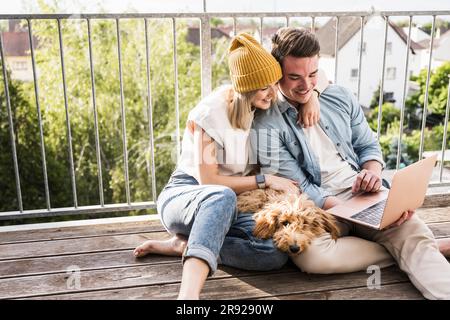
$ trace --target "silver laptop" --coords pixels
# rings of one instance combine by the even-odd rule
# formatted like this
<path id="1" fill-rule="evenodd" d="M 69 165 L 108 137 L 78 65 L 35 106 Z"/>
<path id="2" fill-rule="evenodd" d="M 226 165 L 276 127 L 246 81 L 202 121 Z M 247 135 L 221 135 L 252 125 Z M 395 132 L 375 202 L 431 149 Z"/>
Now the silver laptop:
<path id="1" fill-rule="evenodd" d="M 379 192 L 359 194 L 339 205 L 338 205 L 326 211 L 338 217 L 376 229 L 380 230 L 390 225 L 399 219 L 405 211 L 418 209 L 423 203 L 431 176 L 438 155 L 435 155 L 417 162 L 396 172 L 392 180 L 391 189 L 382 188 Z"/>

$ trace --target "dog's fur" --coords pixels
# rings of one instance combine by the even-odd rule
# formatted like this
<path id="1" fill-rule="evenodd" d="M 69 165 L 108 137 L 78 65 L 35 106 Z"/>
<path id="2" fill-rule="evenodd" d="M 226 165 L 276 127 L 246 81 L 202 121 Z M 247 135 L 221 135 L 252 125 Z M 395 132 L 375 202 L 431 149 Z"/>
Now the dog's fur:
<path id="1" fill-rule="evenodd" d="M 277 248 L 292 255 L 298 254 L 304 251 L 311 243 L 313 239 L 325 233 L 330 233 L 333 239 L 337 239 L 339 234 L 335 218 L 329 213 L 316 206 L 313 201 L 307 199 L 306 194 L 296 195 L 289 195 L 270 189 L 258 189 L 239 194 L 237 198 L 237 204 L 239 212 L 254 212 L 253 216 L 256 223 L 253 233 L 256 237 L 267 239 L 272 237 Z"/>

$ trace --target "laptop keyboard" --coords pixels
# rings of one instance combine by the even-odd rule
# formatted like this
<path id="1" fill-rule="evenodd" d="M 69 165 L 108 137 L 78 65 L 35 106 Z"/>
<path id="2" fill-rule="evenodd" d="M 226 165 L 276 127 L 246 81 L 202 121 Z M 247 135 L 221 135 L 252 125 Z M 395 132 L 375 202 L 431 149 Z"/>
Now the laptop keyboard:
<path id="1" fill-rule="evenodd" d="M 365 222 L 372 225 L 378 225 L 381 221 L 382 216 L 386 203 L 387 199 L 385 199 L 367 208 L 352 216 L 351 217 L 351 218 Z"/>

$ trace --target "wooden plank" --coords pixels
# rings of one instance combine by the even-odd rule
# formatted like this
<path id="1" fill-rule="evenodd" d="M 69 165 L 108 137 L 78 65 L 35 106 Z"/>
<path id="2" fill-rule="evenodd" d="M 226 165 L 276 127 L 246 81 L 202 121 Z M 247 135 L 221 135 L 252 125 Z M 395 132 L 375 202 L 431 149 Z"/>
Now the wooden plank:
<path id="1" fill-rule="evenodd" d="M 0 261 L 0 278 L 25 275 L 30 274 L 41 274 L 65 271 L 68 266 L 77 265 L 83 270 L 131 265 L 135 265 L 141 263 L 149 263 L 150 260 L 136 261 L 132 255 L 132 249 L 141 242 L 127 248 L 122 247 L 124 241 L 120 241 L 118 248 L 110 246 L 113 243 L 106 240 L 108 247 L 102 247 L 105 241 L 98 243 L 96 238 L 83 239 L 84 244 L 78 239 L 74 244 L 78 251 L 87 252 L 87 254 L 77 254 L 69 247 L 62 245 L 63 252 L 49 249 L 54 248 L 54 243 L 45 241 L 39 244 L 16 245 L 6 245 L 0 246 L 3 250 L 0 254 L 0 258 L 6 258 L 1 254 L 6 254 L 12 250 L 17 255 L 20 253 L 17 247 L 27 251 L 17 259 Z M 443 223 L 434 223 L 428 225 L 437 238 L 450 237 L 450 221 Z M 169 257 L 156 256 L 155 263 L 166 261 Z M 38 252 L 33 249 L 33 245 L 47 250 Z M 157 238 L 165 236 L 168 237 L 168 233 L 163 235 L 157 232 Z M 113 251 L 101 252 L 101 250 L 114 250 L 116 249 L 123 251 Z M 37 258 L 32 258 L 38 254 L 43 255 L 43 257 Z M 31 258 L 22 258 L 27 255 L 29 255 L 32 251 Z M 58 254 L 65 254 L 59 257 Z M 61 248 L 61 245 L 56 246 Z M 143 235 L 147 238 L 149 236 Z"/>
<path id="2" fill-rule="evenodd" d="M 4 279 L 9 281 L 10 286 L 18 289 L 23 288 L 17 283 L 24 283 L 29 288 L 33 288 L 28 281 L 32 281 L 28 273 L 47 273 L 61 272 L 58 274 L 44 275 L 48 277 L 53 276 L 59 279 L 55 282 L 61 287 L 61 276 L 67 276 L 64 272 L 68 266 L 76 265 L 86 271 L 111 273 L 111 267 L 126 272 L 130 268 L 117 268 L 120 266 L 124 267 L 130 265 L 136 268 L 136 261 L 132 260 L 131 250 L 144 240 L 151 238 L 163 239 L 170 236 L 165 232 L 155 232 L 147 234 L 115 235 L 96 236 L 87 238 L 32 242 L 25 244 L 19 243 L 0 245 L 0 267 L 0 274 Z M 448 208 L 433 208 L 417 213 L 423 215 L 431 221 L 441 221 L 449 216 Z M 429 226 L 437 237 L 448 237 L 450 233 L 450 221 L 441 223 L 430 223 Z M 158 257 L 162 260 L 151 260 L 155 257 L 145 262 L 149 265 L 139 267 L 148 268 L 150 264 L 172 263 L 180 258 L 167 261 L 168 257 Z M 19 274 L 21 278 L 4 278 Z M 103 291 L 104 287 L 94 287 L 93 292 L 99 289 Z M 42 283 L 49 282 L 41 279 L 38 286 L 42 287 Z M 120 255 L 120 258 L 114 261 L 116 255 Z M 91 270 L 105 268 L 109 270 Z M 125 285 L 126 290 L 132 289 Z M 17 268 L 14 274 L 14 264 Z M 3 282 L 0 286 L 3 292 Z M 141 286 L 140 283 L 131 286 Z M 177 290 L 173 293 L 176 298 Z M 125 290 L 123 286 L 118 290 Z M 46 294 L 44 290 L 39 294 Z M 181 277 L 181 268 L 178 272 Z M 76 236 L 75 232 L 70 236 Z M 4 260 L 6 259 L 18 259 L 16 260 Z M 16 285 L 10 285 L 16 281 Z M 25 257 L 36 257 L 34 258 L 23 258 Z M 282 293 L 288 295 L 293 293 Z M 5 270 L 5 275 L 1 272 Z M 85 276 L 85 271 L 81 273 Z M 129 279 L 134 279 L 131 275 Z M 27 277 L 22 277 L 27 274 Z"/>
<path id="3" fill-rule="evenodd" d="M 112 224 L 86 226 L 53 228 L 49 229 L 22 231 L 0 232 L 0 244 L 6 244 L 32 242 L 55 240 L 83 238 L 108 235 L 120 235 L 142 233 L 158 231 L 165 231 L 159 220 L 139 222 L 114 223 Z M 430 207 L 426 208 L 421 208 L 417 210 L 417 214 L 427 223 L 443 221 L 450 221 L 450 207 Z"/>
<path id="4" fill-rule="evenodd" d="M 450 238 L 450 222 L 444 222 L 440 223 L 436 223 L 428 224 L 429 229 L 430 228 L 434 235 L 436 239 L 445 238 Z"/>
<path id="5" fill-rule="evenodd" d="M 72 272 L 67 272 L 55 274 L 22 277 L 16 278 L 0 279 L 0 286 L 2 289 L 0 293 L 0 299 L 11 298 L 19 298 L 40 295 L 69 293 L 74 291 L 81 292 L 103 289 L 115 288 L 140 287 L 154 285 L 163 285 L 169 283 L 181 282 L 182 270 L 181 258 L 175 262 L 148 266 L 140 266 L 120 268 L 114 268 L 79 272 L 79 285 L 76 289 Z M 211 279 L 215 279 L 227 277 L 238 277 L 261 274 L 262 272 L 247 271 L 223 267 L 218 270 Z M 289 271 L 295 271 L 294 267 L 288 265 L 288 267 L 272 272 L 278 274 Z"/>
<path id="6" fill-rule="evenodd" d="M 173 283 L 181 280 L 181 262 L 173 264 L 148 266 L 120 268 L 113 268 L 106 270 L 85 271 L 80 273 L 80 286 L 77 288 L 73 277 L 71 278 L 72 273 L 66 273 L 5 279 L 0 280 L 0 286 L 2 289 L 0 293 L 0 299 L 11 298 L 26 297 L 38 295 L 67 293 L 71 291 L 80 292 L 98 289 L 128 287 L 158 284 Z"/>
<path id="7" fill-rule="evenodd" d="M 101 236 L 94 238 L 86 238 L 44 241 L 38 242 L 33 242 L 25 244 L 8 244 L 0 245 L 0 260 L 17 259 L 36 257 L 52 256 L 74 254 L 120 250 L 130 250 L 135 248 L 136 246 L 149 239 L 166 239 L 171 237 L 166 231 L 162 232 L 157 232 L 138 234 L 110 236 Z"/>
<path id="8" fill-rule="evenodd" d="M 426 223 L 441 222 L 450 221 L 450 207 L 439 207 L 437 208 L 419 208 L 416 212 L 420 218 L 426 222 Z"/>
<path id="9" fill-rule="evenodd" d="M 449 207 L 450 205 L 450 190 L 447 191 L 449 192 L 438 194 L 430 194 L 426 196 L 423 206 L 423 208 L 434 207 Z"/>
<path id="10" fill-rule="evenodd" d="M 119 250 L 131 250 L 144 241 L 148 239 L 166 239 L 170 237 L 169 233 L 165 232 L 154 232 L 150 233 L 110 236 L 100 236 L 93 238 L 65 239 L 61 240 L 54 240 L 35 242 L 31 242 L 26 244 L 18 243 L 0 245 L 0 260 L 17 259 L 51 256 L 96 252 Z M 446 237 L 450 236 L 450 228 L 448 223 L 441 223 L 439 224 L 430 224 L 431 229 L 435 232 L 437 237 Z"/>
<path id="11" fill-rule="evenodd" d="M 141 233 L 159 231 L 166 231 L 159 221 L 160 220 L 148 220 L 150 221 L 118 223 L 71 227 L 65 227 L 44 229 L 36 230 L 18 231 L 0 232 L 0 244 L 30 242 L 56 240 L 63 239 L 73 239 L 77 238 L 110 235 Z"/>
<path id="12" fill-rule="evenodd" d="M 123 251 L 119 251 L 101 252 L 48 257 L 13 260 L 0 261 L 0 279 L 5 278 L 17 277 L 33 275 L 40 275 L 52 273 L 65 272 L 69 266 L 75 266 L 79 267 L 81 271 L 129 266 L 147 265 L 178 262 L 182 257 L 176 257 L 157 255 L 149 255 L 145 257 L 137 259 L 133 256 L 132 250 L 127 250 Z"/>
<path id="13" fill-rule="evenodd" d="M 285 295 L 275 296 L 268 298 L 257 299 L 260 300 L 393 300 L 391 299 L 400 300 L 423 300 L 425 299 L 419 291 L 410 283 L 397 283 L 393 284 L 385 284 L 379 288 L 371 289 L 365 287 L 345 289 L 333 290 L 312 293 L 308 293 L 289 295 Z"/>
<path id="14" fill-rule="evenodd" d="M 180 257 L 173 257 L 158 255 L 151 255 L 139 259 L 135 259 L 130 249 L 123 251 L 98 252 L 94 253 L 80 254 L 62 256 L 57 256 L 38 258 L 0 261 L 0 279 L 7 278 L 66 272 L 69 266 L 77 266 L 81 271 L 90 270 L 105 269 L 130 266 L 161 264 L 180 261 Z M 445 233 L 450 232 L 450 224 L 447 223 L 445 227 Z M 442 232 L 439 228 L 432 231 L 438 235 Z"/>
<path id="15" fill-rule="evenodd" d="M 245 276 L 236 274 L 234 270 L 231 274 L 233 277 L 222 279 L 208 279 L 205 284 L 201 297 L 203 299 L 251 299 L 269 297 L 279 295 L 296 294 L 318 292 L 326 290 L 330 290 L 366 287 L 368 275 L 364 272 L 349 273 L 344 275 L 340 274 L 328 275 L 311 275 L 298 271 L 286 272 L 278 274 L 263 273 L 263 274 Z M 176 299 L 179 289 L 179 283 L 170 283 L 172 284 L 150 285 L 141 287 L 127 288 L 120 288 L 97 291 L 51 295 L 43 297 L 35 297 L 31 299 L 113 299 L 129 299 L 133 300 L 138 299 Z M 406 275 L 396 267 L 390 267 L 381 270 L 381 285 L 386 284 L 404 282 L 409 281 Z"/>

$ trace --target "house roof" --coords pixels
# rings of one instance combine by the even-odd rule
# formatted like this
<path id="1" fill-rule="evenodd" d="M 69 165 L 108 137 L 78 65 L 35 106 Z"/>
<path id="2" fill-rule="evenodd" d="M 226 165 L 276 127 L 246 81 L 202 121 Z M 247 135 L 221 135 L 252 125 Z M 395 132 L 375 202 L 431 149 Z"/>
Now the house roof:
<path id="1" fill-rule="evenodd" d="M 335 44 L 336 24 L 335 19 L 332 18 L 315 33 L 318 38 L 320 43 L 321 51 L 320 49 L 321 54 L 325 55 L 334 56 L 335 50 Z M 338 36 L 339 38 L 339 50 L 357 33 L 360 28 L 360 17 L 340 17 L 340 23 Z"/>
<path id="2" fill-rule="evenodd" d="M 433 48 L 435 48 L 439 47 L 440 43 L 447 39 L 450 39 L 450 29 L 443 34 L 439 36 L 439 38 L 435 38 L 433 44 Z M 424 40 L 417 42 L 424 48 L 429 48 L 431 39 L 425 39 Z M 436 37 L 436 33 L 435 36 Z"/>
<path id="3" fill-rule="evenodd" d="M 389 21 L 389 24 L 396 33 L 398 34 L 405 44 L 407 44 L 408 35 L 404 32 L 403 28 L 400 27 L 391 21 Z M 420 50 L 425 48 L 419 44 L 411 39 L 410 46 L 413 54 L 414 52 L 415 54 L 415 50 Z"/>
<path id="4" fill-rule="evenodd" d="M 28 32 L 3 32 L 2 35 L 3 39 L 4 51 L 5 56 L 27 56 L 30 54 L 29 37 Z M 38 41 L 33 36 L 33 42 L 35 48 Z"/>
<path id="5" fill-rule="evenodd" d="M 324 55 L 334 56 L 335 46 L 336 22 L 332 17 L 327 23 L 316 32 L 316 34 L 319 40 L 321 48 L 320 52 Z M 339 50 L 346 45 L 349 40 L 360 30 L 361 25 L 361 21 L 360 17 L 341 17 L 340 20 L 338 36 L 339 38 Z M 399 36 L 406 45 L 407 42 L 407 34 L 399 27 L 391 21 L 388 22 L 390 26 Z M 423 49 L 423 46 L 412 40 L 410 46 L 413 53 L 416 52 L 413 50 Z M 366 25 L 368 20 L 364 20 Z"/>
<path id="6" fill-rule="evenodd" d="M 200 28 L 198 27 L 189 27 L 188 30 L 187 37 L 187 41 L 192 43 L 196 45 L 200 45 Z M 218 28 L 211 28 L 211 38 L 221 38 L 223 37 L 230 38 L 229 34 Z"/>

